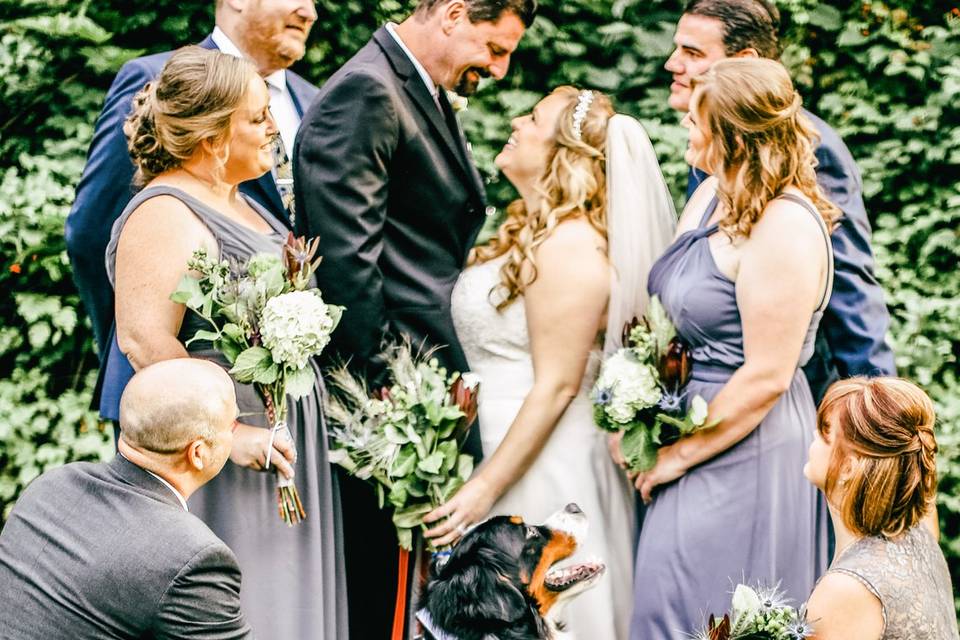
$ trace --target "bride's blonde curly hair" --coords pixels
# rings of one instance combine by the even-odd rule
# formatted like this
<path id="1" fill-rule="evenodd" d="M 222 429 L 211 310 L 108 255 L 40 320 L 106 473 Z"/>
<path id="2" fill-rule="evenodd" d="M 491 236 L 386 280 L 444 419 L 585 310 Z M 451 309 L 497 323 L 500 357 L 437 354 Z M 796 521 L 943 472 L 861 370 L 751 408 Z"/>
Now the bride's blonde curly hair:
<path id="1" fill-rule="evenodd" d="M 500 283 L 490 292 L 498 310 L 506 309 L 537 277 L 535 250 L 547 238 L 561 221 L 582 216 L 606 239 L 606 164 L 605 159 L 607 124 L 614 111 L 611 101 L 606 95 L 593 91 L 593 100 L 583 120 L 579 139 L 574 133 L 573 116 L 581 91 L 571 86 L 560 86 L 550 94 L 568 97 L 568 105 L 560 112 L 554 148 L 546 163 L 545 171 L 534 187 L 541 198 L 539 211 L 528 212 L 522 199 L 515 200 L 506 209 L 507 218 L 490 242 L 471 251 L 469 264 L 483 263 L 506 254 L 508 258 L 500 270 Z"/>
<path id="2" fill-rule="evenodd" d="M 718 178 L 718 196 L 727 213 L 720 223 L 720 229 L 732 238 L 747 238 L 769 202 L 783 193 L 787 187 L 795 187 L 810 199 L 829 228 L 840 215 L 839 209 L 827 199 L 817 183 L 814 146 L 820 136 L 813 124 L 801 111 L 802 102 L 785 68 L 778 62 L 766 59 L 733 58 L 717 62 L 709 70 L 692 80 L 693 96 L 690 111 L 697 116 L 699 128 L 709 133 L 707 147 L 702 153 L 702 165 Z"/>

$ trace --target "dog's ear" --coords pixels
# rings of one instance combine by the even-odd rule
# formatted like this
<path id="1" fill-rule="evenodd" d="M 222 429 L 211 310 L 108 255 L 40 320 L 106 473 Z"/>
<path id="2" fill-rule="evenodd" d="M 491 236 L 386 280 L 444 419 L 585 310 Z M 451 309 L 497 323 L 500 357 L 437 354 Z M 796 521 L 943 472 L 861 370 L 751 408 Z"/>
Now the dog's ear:
<path id="1" fill-rule="evenodd" d="M 472 636 L 462 633 L 469 629 L 477 632 L 477 638 L 503 628 L 507 628 L 528 615 L 528 603 L 523 593 L 493 567 L 485 564 L 464 566 L 458 571 L 448 573 L 444 571 L 444 577 L 436 579 L 428 588 L 427 607 L 433 620 L 445 630 L 465 638 Z"/>
<path id="2" fill-rule="evenodd" d="M 434 578 L 427 586 L 426 606 L 433 620 L 446 631 L 463 639 L 482 638 L 486 635 L 511 626 L 528 614 L 528 599 L 496 565 L 482 547 L 483 536 L 475 530 L 467 535 L 455 547 L 445 563 L 434 562 L 433 570 Z"/>

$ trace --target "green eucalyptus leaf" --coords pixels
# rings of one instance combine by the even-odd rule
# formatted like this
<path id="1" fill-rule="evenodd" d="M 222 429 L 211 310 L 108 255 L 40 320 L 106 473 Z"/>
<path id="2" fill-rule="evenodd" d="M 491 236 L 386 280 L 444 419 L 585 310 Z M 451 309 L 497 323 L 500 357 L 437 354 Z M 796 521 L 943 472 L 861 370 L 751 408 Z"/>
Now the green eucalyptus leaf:
<path id="1" fill-rule="evenodd" d="M 444 455 L 440 452 L 435 452 L 426 458 L 419 461 L 417 465 L 417 468 L 425 473 L 434 475 L 439 473 L 444 461 Z"/>

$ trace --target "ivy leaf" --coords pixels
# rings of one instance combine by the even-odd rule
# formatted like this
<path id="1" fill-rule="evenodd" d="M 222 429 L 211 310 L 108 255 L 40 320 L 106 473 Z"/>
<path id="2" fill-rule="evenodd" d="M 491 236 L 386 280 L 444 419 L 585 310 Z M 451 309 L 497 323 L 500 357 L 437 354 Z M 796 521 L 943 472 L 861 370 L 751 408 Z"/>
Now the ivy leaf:
<path id="1" fill-rule="evenodd" d="M 203 340 L 213 342 L 219 340 L 222 335 L 218 332 L 207 330 L 198 330 L 191 338 L 186 341 L 185 345 L 189 346 L 196 341 Z"/>
<path id="2" fill-rule="evenodd" d="M 208 297 L 202 289 L 199 279 L 187 274 L 182 277 L 176 289 L 170 296 L 171 301 L 182 304 L 195 311 L 202 309 Z"/>
<path id="3" fill-rule="evenodd" d="M 229 372 L 240 383 L 250 383 L 256 381 L 266 384 L 274 383 L 276 376 L 268 382 L 257 378 L 262 378 L 264 373 L 272 367 L 276 370 L 270 351 L 260 346 L 254 346 L 245 350 L 238 355 L 234 364 Z"/>
<path id="4" fill-rule="evenodd" d="M 305 397 L 313 390 L 316 378 L 313 368 L 309 365 L 300 369 L 286 372 L 284 380 L 287 394 L 294 398 Z"/>

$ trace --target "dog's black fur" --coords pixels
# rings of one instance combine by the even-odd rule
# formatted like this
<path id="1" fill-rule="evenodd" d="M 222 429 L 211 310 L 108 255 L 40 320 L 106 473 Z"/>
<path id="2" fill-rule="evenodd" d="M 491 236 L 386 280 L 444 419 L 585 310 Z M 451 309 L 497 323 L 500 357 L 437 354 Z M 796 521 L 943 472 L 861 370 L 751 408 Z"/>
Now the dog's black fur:
<path id="1" fill-rule="evenodd" d="M 447 562 L 439 567 L 434 563 L 426 591 L 426 608 L 435 624 L 447 633 L 460 640 L 481 640 L 489 635 L 502 640 L 525 640 L 546 639 L 550 637 L 549 627 L 539 611 L 538 603 L 528 592 L 528 581 L 533 573 L 552 534 L 550 528 L 526 524 L 514 517 L 498 516 L 487 520 L 470 531 L 454 548 Z"/>

